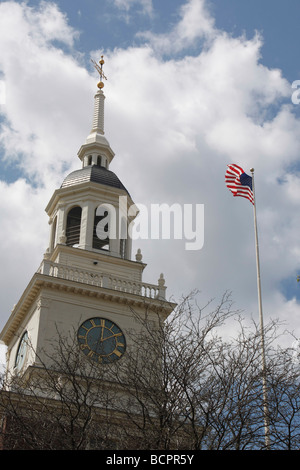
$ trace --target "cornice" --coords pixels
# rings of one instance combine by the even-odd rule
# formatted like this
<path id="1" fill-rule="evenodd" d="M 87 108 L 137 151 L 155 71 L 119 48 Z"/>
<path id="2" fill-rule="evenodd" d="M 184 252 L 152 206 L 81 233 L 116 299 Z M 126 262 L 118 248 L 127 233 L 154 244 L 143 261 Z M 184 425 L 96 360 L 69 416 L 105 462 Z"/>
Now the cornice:
<path id="1" fill-rule="evenodd" d="M 55 261 L 60 253 L 65 253 L 69 255 L 73 255 L 75 257 L 82 258 L 92 261 L 96 260 L 100 263 L 108 264 L 112 265 L 125 267 L 137 269 L 143 272 L 147 264 L 140 261 L 136 261 L 122 258 L 116 256 L 112 256 L 108 254 L 102 253 L 98 250 L 93 251 L 80 249 L 80 248 L 70 246 L 62 244 L 57 244 L 54 249 L 49 258 L 51 261 Z"/>
<path id="2" fill-rule="evenodd" d="M 108 196 L 109 200 L 117 200 L 119 196 L 127 196 L 127 209 L 132 206 L 135 205 L 133 201 L 126 191 L 120 188 L 111 187 L 103 184 L 91 182 L 86 182 L 73 186 L 56 189 L 53 194 L 45 209 L 46 213 L 50 216 L 59 201 L 63 197 L 72 197 L 75 195 L 81 198 L 83 197 L 99 197 L 100 194 L 103 199 L 103 195 Z"/>
<path id="3" fill-rule="evenodd" d="M 80 295 L 117 303 L 122 303 L 131 307 L 150 308 L 166 317 L 175 308 L 176 304 L 163 300 L 150 298 L 135 294 L 96 286 L 88 285 L 75 281 L 63 279 L 38 273 L 35 273 L 20 299 L 13 309 L 9 318 L 0 335 L 0 339 L 4 344 L 8 345 L 23 321 L 33 303 L 35 302 L 42 290 L 46 288 L 68 293 Z"/>

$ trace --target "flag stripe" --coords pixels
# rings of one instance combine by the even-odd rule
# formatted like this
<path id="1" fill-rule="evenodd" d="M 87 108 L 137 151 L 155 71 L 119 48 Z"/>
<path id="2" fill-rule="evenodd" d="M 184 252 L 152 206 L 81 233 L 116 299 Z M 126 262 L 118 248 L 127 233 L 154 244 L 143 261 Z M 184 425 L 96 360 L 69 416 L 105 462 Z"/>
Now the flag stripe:
<path id="1" fill-rule="evenodd" d="M 252 177 L 246 174 L 243 169 L 239 166 L 235 164 L 230 164 L 232 165 L 228 165 L 227 164 L 228 168 L 225 175 L 225 182 L 227 187 L 233 194 L 233 196 L 240 196 L 246 198 L 254 205 L 254 197 L 252 189 Z"/>

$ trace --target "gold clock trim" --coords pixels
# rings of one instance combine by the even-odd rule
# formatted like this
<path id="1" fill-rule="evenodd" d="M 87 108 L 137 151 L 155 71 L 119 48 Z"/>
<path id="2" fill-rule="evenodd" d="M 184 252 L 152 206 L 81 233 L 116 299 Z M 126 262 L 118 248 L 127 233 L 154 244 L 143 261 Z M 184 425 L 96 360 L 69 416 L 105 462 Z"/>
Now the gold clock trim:
<path id="1" fill-rule="evenodd" d="M 102 317 L 95 317 L 85 320 L 79 327 L 77 335 L 79 346 L 83 353 L 89 358 L 98 363 L 112 363 L 119 359 L 124 355 L 126 348 L 126 342 L 124 334 L 119 326 L 110 319 Z M 98 332 L 94 331 L 95 329 L 101 329 Z"/>

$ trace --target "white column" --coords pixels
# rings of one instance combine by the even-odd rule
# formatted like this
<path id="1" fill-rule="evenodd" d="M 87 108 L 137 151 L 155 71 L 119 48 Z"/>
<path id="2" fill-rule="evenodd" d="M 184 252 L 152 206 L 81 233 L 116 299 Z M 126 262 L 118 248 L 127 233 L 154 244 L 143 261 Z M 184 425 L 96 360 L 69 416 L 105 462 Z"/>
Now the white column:
<path id="1" fill-rule="evenodd" d="M 65 221 L 66 213 L 65 208 L 62 204 L 58 207 L 57 218 L 57 227 L 55 245 L 58 244 L 64 244 L 66 241 L 65 231 L 66 227 L 66 219 Z"/>
<path id="2" fill-rule="evenodd" d="M 93 232 L 94 222 L 95 210 L 94 203 L 87 201 L 82 207 L 81 225 L 80 232 L 80 240 L 79 245 L 81 249 L 93 250 L 92 249 Z"/>

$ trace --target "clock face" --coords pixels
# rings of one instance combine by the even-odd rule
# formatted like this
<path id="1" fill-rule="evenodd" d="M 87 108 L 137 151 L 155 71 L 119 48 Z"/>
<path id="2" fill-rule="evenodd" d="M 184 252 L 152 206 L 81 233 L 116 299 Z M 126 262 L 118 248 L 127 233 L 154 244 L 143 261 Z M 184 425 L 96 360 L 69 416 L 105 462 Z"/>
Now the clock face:
<path id="1" fill-rule="evenodd" d="M 79 328 L 77 336 L 80 347 L 84 354 L 97 363 L 104 363 L 104 364 L 113 362 L 117 360 L 124 354 L 126 347 L 126 343 L 124 334 L 116 324 L 109 320 L 104 318 L 97 317 L 86 320 Z"/>
<path id="2" fill-rule="evenodd" d="M 29 333 L 25 332 L 22 337 L 19 344 L 16 356 L 15 365 L 15 369 L 16 367 L 19 371 L 21 369 L 24 363 L 26 355 L 28 343 L 28 334 Z"/>

